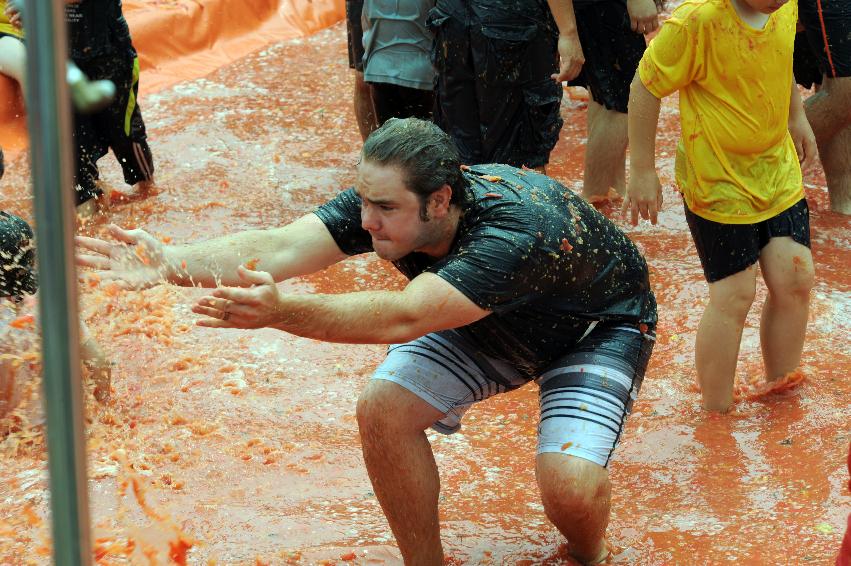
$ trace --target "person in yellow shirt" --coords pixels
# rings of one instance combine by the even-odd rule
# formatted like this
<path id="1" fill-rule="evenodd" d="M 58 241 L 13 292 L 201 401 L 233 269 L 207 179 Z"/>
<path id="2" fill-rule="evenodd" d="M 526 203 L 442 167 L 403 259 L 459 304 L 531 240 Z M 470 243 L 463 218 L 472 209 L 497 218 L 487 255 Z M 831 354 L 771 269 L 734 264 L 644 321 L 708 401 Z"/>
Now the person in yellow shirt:
<path id="1" fill-rule="evenodd" d="M 641 217 L 655 223 L 662 203 L 661 185 L 655 167 L 655 138 L 661 98 L 678 91 L 682 132 L 676 157 L 675 178 L 685 203 L 685 215 L 708 282 L 710 300 L 700 322 L 695 346 L 697 375 L 705 409 L 724 412 L 732 405 L 735 372 L 744 322 L 755 295 L 758 262 L 769 294 L 762 312 L 760 338 L 767 381 L 776 381 L 798 368 L 803 347 L 814 271 L 810 248 L 809 213 L 802 186 L 801 163 L 808 166 L 816 154 L 815 140 L 792 76 L 792 59 L 798 0 L 686 0 L 672 15 L 648 47 L 632 85 L 629 106 L 630 177 L 624 207 L 634 226 Z"/>
<path id="2" fill-rule="evenodd" d="M 24 91 L 26 78 L 25 71 L 26 54 L 23 39 L 23 33 L 21 29 L 13 24 L 6 12 L 7 4 L 6 0 L 0 0 L 0 72 L 16 80 L 21 86 L 22 91 Z"/>

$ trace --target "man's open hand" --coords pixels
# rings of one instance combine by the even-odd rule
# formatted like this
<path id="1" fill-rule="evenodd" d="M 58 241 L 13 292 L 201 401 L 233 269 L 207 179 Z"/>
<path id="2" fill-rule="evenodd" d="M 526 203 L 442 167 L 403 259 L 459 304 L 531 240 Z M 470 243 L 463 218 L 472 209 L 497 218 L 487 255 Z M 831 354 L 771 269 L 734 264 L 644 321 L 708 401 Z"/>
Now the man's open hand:
<path id="1" fill-rule="evenodd" d="M 250 270 L 244 266 L 238 266 L 238 274 L 245 287 L 220 287 L 213 291 L 211 296 L 201 297 L 192 308 L 192 312 L 205 316 L 197 322 L 199 327 L 253 329 L 273 326 L 282 319 L 280 293 L 270 273 Z"/>
<path id="2" fill-rule="evenodd" d="M 94 275 L 102 282 L 112 282 L 124 289 L 142 289 L 151 287 L 167 280 L 169 266 L 164 257 L 164 246 L 160 241 L 141 229 L 125 230 L 111 224 L 108 231 L 119 242 L 115 243 L 93 238 L 78 236 L 75 241 L 81 250 L 77 254 L 77 266 L 96 269 Z"/>

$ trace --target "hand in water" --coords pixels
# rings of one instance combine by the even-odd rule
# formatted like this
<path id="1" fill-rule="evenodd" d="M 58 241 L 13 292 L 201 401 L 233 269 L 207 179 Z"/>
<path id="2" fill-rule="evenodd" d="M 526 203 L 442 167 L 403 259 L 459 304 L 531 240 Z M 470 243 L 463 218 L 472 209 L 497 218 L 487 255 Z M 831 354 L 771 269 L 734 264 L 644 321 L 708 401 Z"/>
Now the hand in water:
<path id="1" fill-rule="evenodd" d="M 77 251 L 77 265 L 94 269 L 94 276 L 102 282 L 112 282 L 124 289 L 142 289 L 151 287 L 168 280 L 168 276 L 171 268 L 165 257 L 165 246 L 155 238 L 141 229 L 125 230 L 111 224 L 108 229 L 110 233 L 119 243 L 114 243 L 94 238 L 80 236 L 76 238 L 77 245 L 84 251 Z"/>

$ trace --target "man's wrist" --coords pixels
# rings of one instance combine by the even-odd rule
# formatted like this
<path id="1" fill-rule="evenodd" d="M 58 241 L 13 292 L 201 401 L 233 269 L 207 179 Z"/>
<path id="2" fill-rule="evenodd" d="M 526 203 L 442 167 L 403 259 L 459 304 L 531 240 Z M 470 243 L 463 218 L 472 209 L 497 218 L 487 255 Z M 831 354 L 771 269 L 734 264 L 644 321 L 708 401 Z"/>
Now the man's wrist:
<path id="1" fill-rule="evenodd" d="M 174 246 L 165 245 L 162 249 L 163 259 L 163 278 L 170 283 L 178 284 L 189 279 L 189 274 L 186 268 L 186 262 L 178 259 L 176 255 Z"/>
<path id="2" fill-rule="evenodd" d="M 292 313 L 294 296 L 284 294 L 277 290 L 276 297 L 276 302 L 274 310 L 274 320 L 267 327 L 287 332 L 292 328 Z"/>

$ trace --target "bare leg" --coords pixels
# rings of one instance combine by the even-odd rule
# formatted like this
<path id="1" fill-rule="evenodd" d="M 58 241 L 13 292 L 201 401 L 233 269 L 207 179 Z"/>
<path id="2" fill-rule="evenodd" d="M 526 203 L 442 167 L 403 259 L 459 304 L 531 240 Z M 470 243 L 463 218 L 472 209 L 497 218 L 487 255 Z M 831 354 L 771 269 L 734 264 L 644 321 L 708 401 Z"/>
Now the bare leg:
<path id="1" fill-rule="evenodd" d="M 625 163 L 628 138 L 627 131 L 627 115 L 616 111 L 607 109 L 589 98 L 588 107 L 588 129 L 585 159 L 584 182 L 582 196 L 589 201 L 608 197 L 610 187 L 618 189 L 618 182 L 622 185 L 625 174 Z"/>
<path id="2" fill-rule="evenodd" d="M 806 100 L 804 104 L 808 120 L 819 143 L 830 141 L 840 131 L 851 125 L 851 77 L 832 78 L 824 77 L 822 88 Z"/>
<path id="3" fill-rule="evenodd" d="M 4 74 L 14 79 L 20 84 L 22 93 L 25 98 L 26 90 L 26 50 L 23 42 L 13 37 L 4 36 L 0 38 L 0 73 Z"/>
<path id="4" fill-rule="evenodd" d="M 355 70 L 354 103 L 355 115 L 363 141 L 377 128 L 376 120 L 372 102 L 370 86 L 364 80 L 363 72 Z"/>
<path id="5" fill-rule="evenodd" d="M 820 144 L 820 154 L 829 191 L 831 210 L 842 214 L 851 215 L 851 126 L 848 126 L 836 135 L 826 144 Z"/>
<path id="6" fill-rule="evenodd" d="M 424 430 L 444 415 L 412 393 L 395 383 L 381 380 L 373 380 L 367 386 L 358 401 L 357 414 L 365 463 L 375 493 L 393 532 L 406 565 L 411 566 L 441 566 L 444 558 L 440 537 L 438 514 L 439 477 L 433 454 Z"/>
<path id="7" fill-rule="evenodd" d="M 698 382 L 700 386 L 703 400 L 703 407 L 708 411 L 726 412 L 732 404 L 735 374 L 742 333 L 746 317 L 755 296 L 756 266 L 752 266 L 742 271 L 709 285 L 710 300 L 700 321 L 696 337 L 695 354 Z"/>
<path id="8" fill-rule="evenodd" d="M 824 77 L 823 88 L 805 101 L 806 113 L 815 134 L 830 196 L 831 207 L 833 211 L 851 215 L 851 76 L 833 79 Z"/>
<path id="9" fill-rule="evenodd" d="M 766 376 L 769 381 L 776 380 L 795 370 L 799 365 L 805 337 L 810 301 L 810 292 L 814 283 L 814 268 L 810 249 L 787 237 L 771 238 L 763 249 L 760 258 L 760 265 L 769 292 L 761 316 L 760 336 Z"/>
<path id="10" fill-rule="evenodd" d="M 602 562 L 608 553 L 604 536 L 609 519 L 611 488 L 606 468 L 587 460 L 563 454 L 544 453 L 537 456 L 536 474 L 546 514 L 568 541 L 571 554 L 583 564 L 594 564 Z"/>

